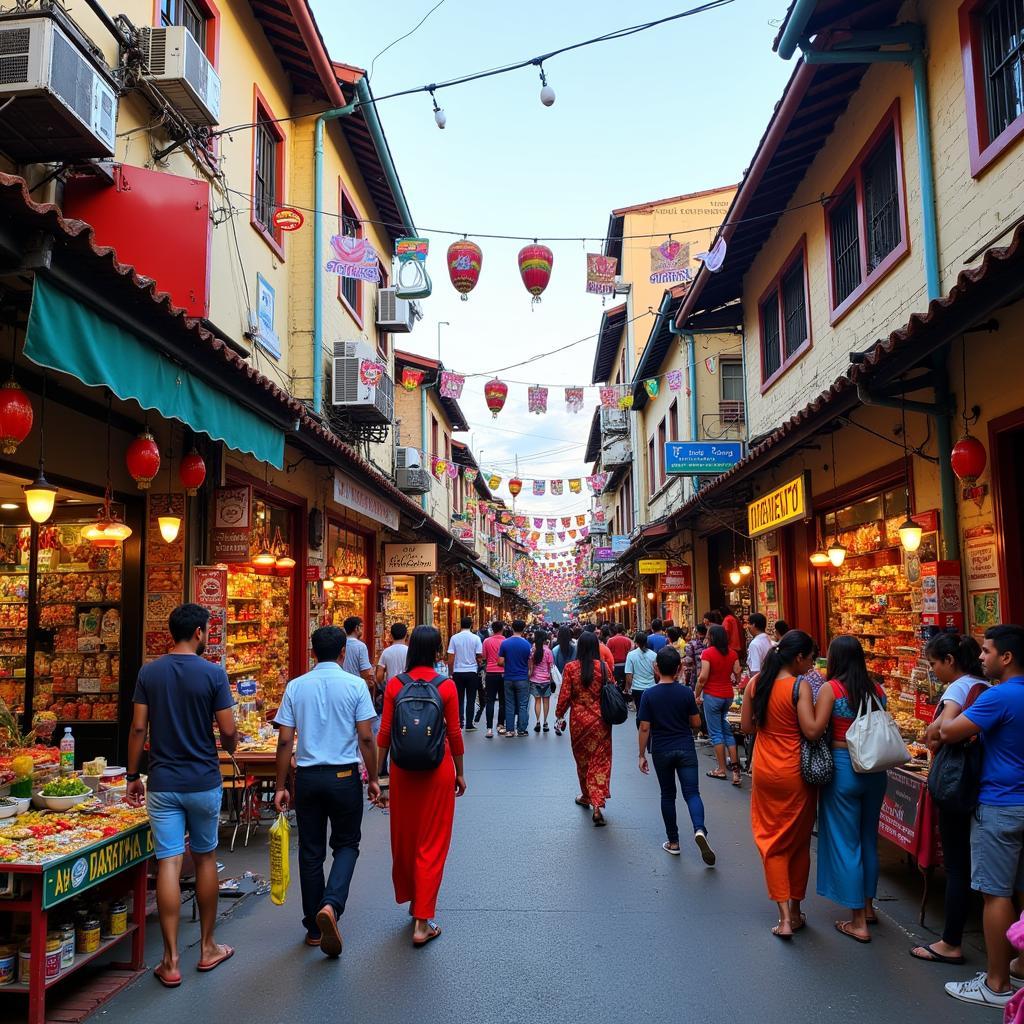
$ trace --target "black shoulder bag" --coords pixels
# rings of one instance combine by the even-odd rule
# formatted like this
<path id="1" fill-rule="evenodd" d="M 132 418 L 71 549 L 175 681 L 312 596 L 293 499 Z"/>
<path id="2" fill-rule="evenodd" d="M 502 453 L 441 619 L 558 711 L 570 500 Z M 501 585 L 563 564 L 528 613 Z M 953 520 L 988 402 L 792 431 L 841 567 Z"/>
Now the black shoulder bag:
<path id="1" fill-rule="evenodd" d="M 600 704 L 602 717 L 606 723 L 612 726 L 626 722 L 628 717 L 628 706 L 625 697 L 617 685 L 607 679 L 607 666 L 601 661 L 601 672 L 603 684 L 600 695 Z"/>
<path id="2" fill-rule="evenodd" d="M 928 777 L 928 789 L 933 799 L 945 810 L 968 815 L 977 806 L 980 786 L 982 751 L 976 736 L 964 742 L 943 745 L 934 756 Z M 980 683 L 971 688 L 962 709 L 967 710 L 987 687 Z"/>
<path id="3" fill-rule="evenodd" d="M 829 729 L 815 741 L 810 741 L 801 735 L 800 752 L 800 770 L 804 781 L 813 786 L 823 786 L 831 783 L 834 773 L 834 762 L 831 750 Z M 794 709 L 798 708 L 800 677 L 794 683 L 792 698 Z"/>

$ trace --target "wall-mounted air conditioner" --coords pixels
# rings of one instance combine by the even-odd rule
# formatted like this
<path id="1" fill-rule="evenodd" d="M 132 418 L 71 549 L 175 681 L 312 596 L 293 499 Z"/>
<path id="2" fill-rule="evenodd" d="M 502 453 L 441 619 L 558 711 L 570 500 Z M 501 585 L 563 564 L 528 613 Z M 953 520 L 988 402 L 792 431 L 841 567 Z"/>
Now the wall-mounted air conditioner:
<path id="1" fill-rule="evenodd" d="M 629 422 L 628 413 L 625 409 L 601 407 L 600 412 L 600 426 L 602 437 L 613 435 L 629 434 Z"/>
<path id="2" fill-rule="evenodd" d="M 422 465 L 420 453 L 415 447 L 399 447 L 396 451 L 396 484 L 400 490 L 407 494 L 422 494 L 429 493 L 431 488 L 431 477 L 429 473 Z"/>
<path id="3" fill-rule="evenodd" d="M 364 341 L 334 342 L 332 365 L 332 404 L 341 409 L 353 420 L 358 422 L 384 424 L 391 423 L 393 419 L 394 405 L 393 381 L 385 371 L 374 384 L 366 384 L 362 382 L 361 365 L 365 362 L 376 364 L 379 360 L 376 352 Z"/>
<path id="4" fill-rule="evenodd" d="M 728 424 L 738 424 L 744 422 L 745 404 L 742 400 L 721 400 L 719 403 L 719 417 L 722 422 Z"/>
<path id="5" fill-rule="evenodd" d="M 377 327 L 392 333 L 410 333 L 413 328 L 415 319 L 413 305 L 410 300 L 398 298 L 396 288 L 385 288 L 378 291 L 378 299 L 376 323 Z"/>
<path id="6" fill-rule="evenodd" d="M 632 460 L 630 445 L 627 438 L 618 438 L 607 443 L 601 450 L 601 458 L 602 468 L 611 469 L 630 464 Z"/>
<path id="7" fill-rule="evenodd" d="M 0 18 L 0 133 L 0 149 L 17 163 L 81 160 L 114 156 L 118 100 L 116 85 L 107 70 L 79 44 L 72 29 L 65 30 L 50 14 L 37 13 L 34 17 Z"/>
<path id="8" fill-rule="evenodd" d="M 200 125 L 215 125 L 219 122 L 222 82 L 200 46 L 189 31 L 183 25 L 142 29 L 142 54 L 148 70 L 146 77 L 161 93 L 190 123 Z"/>

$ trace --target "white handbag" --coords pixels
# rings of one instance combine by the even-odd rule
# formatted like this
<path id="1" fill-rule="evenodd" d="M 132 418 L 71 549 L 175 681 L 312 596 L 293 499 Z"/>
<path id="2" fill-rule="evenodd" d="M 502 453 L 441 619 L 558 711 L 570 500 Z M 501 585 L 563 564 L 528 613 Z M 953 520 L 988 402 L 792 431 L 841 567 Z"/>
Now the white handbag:
<path id="1" fill-rule="evenodd" d="M 551 671 L 551 681 L 553 686 L 557 688 L 557 686 L 561 685 L 562 679 L 561 673 L 556 665 L 552 662 Z"/>
<path id="2" fill-rule="evenodd" d="M 906 763 L 912 757 L 891 715 L 882 707 L 875 694 L 871 694 L 847 732 L 846 741 L 853 769 L 858 773 L 880 772 Z"/>

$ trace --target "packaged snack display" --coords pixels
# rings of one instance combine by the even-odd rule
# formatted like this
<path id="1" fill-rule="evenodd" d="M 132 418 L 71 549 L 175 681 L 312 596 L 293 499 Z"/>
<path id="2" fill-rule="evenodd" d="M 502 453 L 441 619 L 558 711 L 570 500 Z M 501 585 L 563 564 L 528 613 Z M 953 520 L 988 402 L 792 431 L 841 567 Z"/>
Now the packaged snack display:
<path id="1" fill-rule="evenodd" d="M 243 677 L 251 677 L 258 681 L 262 704 L 269 710 L 278 706 L 289 676 L 289 626 L 292 596 L 292 583 L 289 577 L 257 575 L 247 567 L 233 567 L 228 572 L 228 619 L 226 625 L 226 670 L 233 686 Z"/>

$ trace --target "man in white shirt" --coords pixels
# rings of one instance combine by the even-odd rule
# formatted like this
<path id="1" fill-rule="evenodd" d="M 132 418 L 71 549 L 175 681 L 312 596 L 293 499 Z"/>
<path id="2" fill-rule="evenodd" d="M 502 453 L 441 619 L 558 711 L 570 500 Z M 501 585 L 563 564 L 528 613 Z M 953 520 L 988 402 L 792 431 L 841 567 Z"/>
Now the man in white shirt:
<path id="1" fill-rule="evenodd" d="M 460 723 L 465 731 L 476 731 L 473 715 L 480 683 L 479 671 L 483 661 L 483 649 L 481 640 L 473 630 L 473 621 L 471 617 L 466 616 L 461 619 L 461 631 L 450 638 L 448 649 L 448 670 L 456 686 L 458 694 Z"/>
<path id="2" fill-rule="evenodd" d="M 408 626 L 404 623 L 394 623 L 390 628 L 392 643 L 381 651 L 376 668 L 376 677 L 377 691 L 382 695 L 387 683 L 396 676 L 405 671 L 408 652 Z"/>
<path id="3" fill-rule="evenodd" d="M 346 639 L 343 669 L 350 674 L 363 678 L 372 695 L 374 687 L 374 676 L 367 646 L 362 640 L 363 630 L 363 619 L 357 616 L 349 616 L 343 623 Z"/>
<path id="4" fill-rule="evenodd" d="M 324 626 L 312 633 L 311 644 L 317 663 L 314 669 L 288 683 L 274 723 L 279 726 L 275 807 L 283 813 L 292 801 L 286 782 L 293 754 L 296 764 L 294 805 L 299 833 L 299 872 L 307 946 L 319 946 L 326 955 L 337 958 L 343 949 L 338 919 L 344 911 L 354 868 L 359 855 L 363 809 L 363 793 L 359 771 L 360 752 L 368 772 L 367 796 L 374 802 L 380 795 L 372 727 L 376 716 L 368 689 L 360 678 L 345 671 L 340 664 L 346 645 L 346 636 L 337 626 Z M 333 861 L 325 887 L 324 874 L 329 824 Z"/>
<path id="5" fill-rule="evenodd" d="M 760 672 L 765 657 L 774 645 L 771 639 L 766 632 L 767 622 L 765 615 L 759 612 L 754 612 L 747 616 L 747 630 L 752 639 L 747 648 L 747 668 L 751 675 Z"/>

